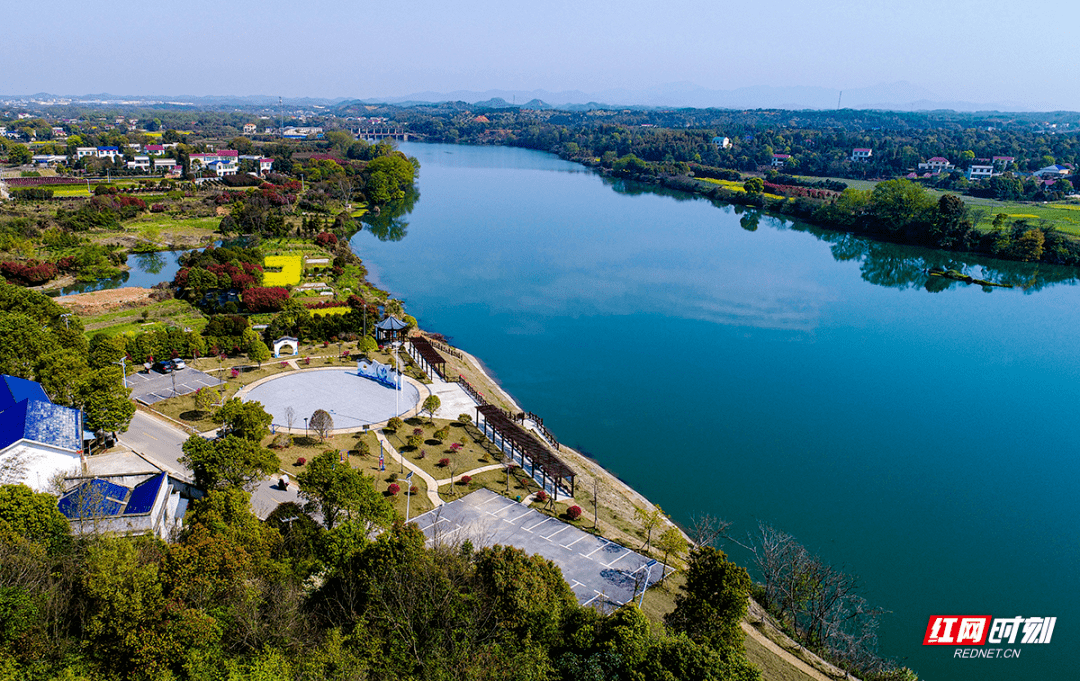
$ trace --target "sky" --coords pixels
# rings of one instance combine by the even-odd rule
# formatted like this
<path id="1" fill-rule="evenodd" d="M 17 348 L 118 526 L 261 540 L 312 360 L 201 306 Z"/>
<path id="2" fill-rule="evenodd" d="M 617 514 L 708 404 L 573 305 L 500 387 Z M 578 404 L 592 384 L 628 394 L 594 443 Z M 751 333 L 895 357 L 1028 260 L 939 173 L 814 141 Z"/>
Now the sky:
<path id="1" fill-rule="evenodd" d="M 3 9 L 4 44 L 0 91 L 3 95 L 104 93 L 150 95 L 266 95 L 363 98 L 395 97 L 426 91 L 544 90 L 597 92 L 614 88 L 641 90 L 679 81 L 718 91 L 757 86 L 813 86 L 846 90 L 905 80 L 946 100 L 1017 103 L 1025 108 L 1080 110 L 1080 79 L 1073 77 L 1080 20 L 1080 2 L 1036 6 L 1011 0 L 775 0 L 759 3 L 725 0 L 619 0 L 539 0 L 529 3 L 442 0 L 280 2 L 276 0 L 191 0 L 179 3 L 56 0 L 50 3 L 12 3 Z"/>

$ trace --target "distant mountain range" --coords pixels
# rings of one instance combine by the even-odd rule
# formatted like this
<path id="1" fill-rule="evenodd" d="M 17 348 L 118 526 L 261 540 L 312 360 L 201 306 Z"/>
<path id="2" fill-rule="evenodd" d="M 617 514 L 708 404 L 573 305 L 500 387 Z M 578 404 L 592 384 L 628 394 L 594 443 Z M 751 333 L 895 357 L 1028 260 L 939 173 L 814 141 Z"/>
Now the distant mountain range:
<path id="1" fill-rule="evenodd" d="M 642 90 L 611 89 L 590 93 L 579 91 L 514 90 L 456 91 L 441 93 L 429 91 L 394 97 L 364 99 L 368 103 L 417 104 L 456 101 L 497 106 L 500 99 L 508 106 L 520 105 L 524 108 L 609 108 L 614 107 L 764 109 L 830 109 L 841 108 L 911 111 L 949 109 L 959 111 L 1039 111 L 1034 105 L 1011 101 L 977 102 L 945 99 L 931 91 L 904 81 L 870 87 L 845 90 L 807 86 L 785 87 L 757 86 L 726 90 L 708 89 L 689 82 L 670 83 Z"/>
<path id="2" fill-rule="evenodd" d="M 791 110 L 848 108 L 908 111 L 934 110 L 1026 112 L 1048 110 L 1038 108 L 1038 103 L 1021 103 L 1013 101 L 977 102 L 946 99 L 931 91 L 905 81 L 846 90 L 807 86 L 784 87 L 757 86 L 726 90 L 708 89 L 689 82 L 670 83 L 644 89 L 609 89 L 588 93 L 582 91 L 510 90 L 419 92 L 401 96 L 356 98 L 283 98 L 287 107 L 317 108 L 330 107 L 345 101 L 357 101 L 367 104 L 389 104 L 408 105 L 460 101 L 481 107 L 496 108 L 515 106 L 535 109 L 666 108 L 785 109 Z M 274 107 L 279 102 L 276 96 L 115 95 L 106 93 L 76 96 L 63 96 L 40 93 L 34 95 L 0 96 L 0 101 L 30 100 L 43 101 L 70 100 L 75 103 L 91 102 L 184 104 L 219 107 L 229 106 Z"/>

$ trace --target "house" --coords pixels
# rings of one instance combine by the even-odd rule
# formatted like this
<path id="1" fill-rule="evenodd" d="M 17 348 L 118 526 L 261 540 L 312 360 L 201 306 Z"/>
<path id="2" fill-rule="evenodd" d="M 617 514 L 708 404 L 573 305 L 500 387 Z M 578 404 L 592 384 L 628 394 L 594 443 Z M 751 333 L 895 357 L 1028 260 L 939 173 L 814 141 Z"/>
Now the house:
<path id="1" fill-rule="evenodd" d="M 238 171 L 238 164 L 234 162 L 225 160 L 218 159 L 210 162 L 207 166 L 208 169 L 216 172 L 217 176 L 221 177 L 229 175 L 236 175 Z"/>
<path id="2" fill-rule="evenodd" d="M 114 159 L 118 156 L 122 158 L 122 154 L 117 146 L 113 146 L 96 147 L 96 154 L 98 158 L 107 158 Z"/>
<path id="3" fill-rule="evenodd" d="M 92 534 L 105 533 L 124 536 L 155 535 L 166 541 L 173 531 L 180 528 L 188 506 L 188 499 L 181 496 L 182 491 L 188 496 L 196 496 L 188 484 L 173 478 L 137 455 L 103 455 L 91 459 L 87 467 L 91 471 L 113 470 L 110 472 L 66 477 L 64 483 L 65 491 L 58 500 L 58 509 L 68 519 L 73 534 Z"/>
<path id="4" fill-rule="evenodd" d="M 774 167 L 780 167 L 784 166 L 786 161 L 792 157 L 788 154 L 773 154 L 771 165 Z"/>
<path id="5" fill-rule="evenodd" d="M 933 173 L 937 173 L 946 172 L 951 170 L 955 167 L 944 157 L 937 156 L 929 159 L 925 162 L 918 164 L 918 170 L 927 171 Z"/>
<path id="6" fill-rule="evenodd" d="M 151 165 L 149 156 L 142 155 L 144 156 L 135 156 L 134 160 L 126 162 L 126 168 L 131 169 L 140 170 L 145 172 L 149 172 Z"/>
<path id="7" fill-rule="evenodd" d="M 1042 168 L 1033 172 L 1033 176 L 1041 178 L 1056 178 L 1063 177 L 1069 174 L 1070 170 L 1070 167 L 1065 165 L 1056 164 Z"/>
<path id="8" fill-rule="evenodd" d="M 39 383 L 8 375 L 0 375 L 0 480 L 6 484 L 24 483 L 36 491 L 47 491 L 56 477 L 78 471 L 84 459 L 83 415 L 80 410 L 53 404 Z"/>
<path id="9" fill-rule="evenodd" d="M 68 157 L 61 155 L 45 154 L 47 155 L 36 155 L 32 156 L 32 162 L 37 165 L 47 166 L 52 166 L 57 164 L 66 163 Z"/>
<path id="10" fill-rule="evenodd" d="M 869 161 L 872 155 L 872 149 L 866 148 L 854 148 L 851 157 L 851 162 L 865 162 Z"/>
<path id="11" fill-rule="evenodd" d="M 77 147 L 76 151 L 77 159 L 81 159 L 88 156 L 95 157 L 97 156 L 97 151 L 96 147 Z"/>
<path id="12" fill-rule="evenodd" d="M 243 135 L 251 135 L 256 133 L 257 129 L 256 124 L 252 123 L 248 123 L 243 125 Z"/>
<path id="13" fill-rule="evenodd" d="M 53 139 L 65 139 L 68 137 L 68 133 L 61 127 L 52 127 L 52 135 Z"/>
<path id="14" fill-rule="evenodd" d="M 993 165 L 972 165 L 967 169 L 966 176 L 969 181 L 988 179 L 993 176 Z"/>
<path id="15" fill-rule="evenodd" d="M 175 159 L 167 158 L 154 158 L 153 163 L 153 167 L 156 172 L 168 173 L 170 174 L 178 172 L 181 166 Z"/>
<path id="16" fill-rule="evenodd" d="M 147 145 L 145 150 L 148 155 L 157 156 L 161 156 L 165 154 L 165 149 L 163 145 Z"/>
<path id="17" fill-rule="evenodd" d="M 264 174 L 271 171 L 273 164 L 274 160 L 271 158 L 261 158 L 259 161 L 259 173 Z"/>
<path id="18" fill-rule="evenodd" d="M 726 149 L 731 148 L 732 144 L 729 138 L 720 136 L 716 136 L 712 138 L 712 143 L 716 146 L 721 149 Z"/>
<path id="19" fill-rule="evenodd" d="M 290 126 L 285 128 L 282 135 L 286 138 L 303 139 L 309 136 L 314 135 L 320 138 L 323 132 L 323 127 L 294 127 Z"/>
<path id="20" fill-rule="evenodd" d="M 1010 156 L 994 156 L 992 159 L 992 163 L 997 169 L 1000 164 L 1002 170 L 1006 169 L 1010 164 L 1014 163 L 1016 159 Z"/>

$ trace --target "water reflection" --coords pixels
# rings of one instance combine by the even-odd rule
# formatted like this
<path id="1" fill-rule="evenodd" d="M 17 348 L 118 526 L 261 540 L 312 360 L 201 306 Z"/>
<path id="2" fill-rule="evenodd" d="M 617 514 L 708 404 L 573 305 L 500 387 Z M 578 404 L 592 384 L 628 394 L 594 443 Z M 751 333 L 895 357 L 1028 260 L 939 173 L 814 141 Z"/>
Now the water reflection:
<path id="1" fill-rule="evenodd" d="M 1031 293 L 1055 284 L 1076 284 L 1080 279 L 1080 269 L 1073 267 L 1000 260 L 985 256 L 942 251 L 915 246 L 877 241 L 863 236 L 830 230 L 807 223 L 769 215 L 757 209 L 735 205 L 734 212 L 740 216 L 739 225 L 750 233 L 757 230 L 763 218 L 770 227 L 780 230 L 790 230 L 808 233 L 832 245 L 830 249 L 835 260 L 861 262 L 860 270 L 863 280 L 875 285 L 903 289 L 921 289 L 934 293 L 975 284 L 929 275 L 930 269 L 953 270 L 962 275 L 999 284 L 1023 289 L 1025 293 Z M 712 199 L 666 188 L 606 176 L 603 183 L 619 194 L 636 195 L 653 194 L 681 201 L 705 201 L 725 210 L 731 210 L 732 206 Z M 990 293 L 994 287 L 982 287 Z"/>
<path id="2" fill-rule="evenodd" d="M 381 241 L 400 241 L 406 236 L 409 223 L 403 218 L 413 211 L 420 195 L 419 191 L 414 187 L 409 189 L 403 199 L 383 207 L 378 214 L 370 213 L 365 214 L 361 219 L 365 227 L 369 231 Z"/>
<path id="3" fill-rule="evenodd" d="M 166 265 L 166 261 L 162 253 L 158 252 L 152 252 L 150 253 L 139 253 L 132 256 L 135 262 L 135 266 L 150 274 L 159 274 Z"/>

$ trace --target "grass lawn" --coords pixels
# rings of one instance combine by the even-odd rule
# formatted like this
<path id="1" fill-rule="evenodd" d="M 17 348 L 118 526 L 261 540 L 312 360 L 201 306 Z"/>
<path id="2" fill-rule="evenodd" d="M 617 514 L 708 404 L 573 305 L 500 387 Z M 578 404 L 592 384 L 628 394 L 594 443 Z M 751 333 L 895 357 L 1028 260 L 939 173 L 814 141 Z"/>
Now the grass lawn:
<path id="1" fill-rule="evenodd" d="M 128 332 L 149 330 L 156 325 L 172 325 L 200 330 L 207 324 L 208 319 L 186 301 L 173 299 L 154 303 L 135 309 L 118 310 L 99 315 L 81 316 L 87 335 L 103 331 L 111 335 Z"/>
<path id="2" fill-rule="evenodd" d="M 717 185 L 734 192 L 746 193 L 742 182 L 739 182 L 709 178 L 695 178 L 696 180 Z M 783 200 L 788 197 L 785 197 L 769 193 L 765 193 L 762 195 L 775 199 Z"/>
<path id="3" fill-rule="evenodd" d="M 62 185 L 57 185 L 48 187 L 53 190 L 53 194 L 54 198 L 63 197 L 90 197 L 91 193 L 84 184 Z"/>
<path id="4" fill-rule="evenodd" d="M 313 317 L 317 315 L 340 315 L 348 313 L 352 309 L 347 306 L 342 306 L 336 307 L 310 309 L 310 313 Z"/>
<path id="5" fill-rule="evenodd" d="M 400 431 L 384 430 L 387 439 L 396 450 L 411 463 L 425 471 L 437 480 L 450 478 L 450 468 L 440 466 L 439 461 L 443 458 L 448 458 L 453 462 L 455 475 L 480 467 L 497 463 L 502 459 L 496 446 L 481 435 L 473 425 L 466 426 L 444 419 L 434 419 L 434 424 L 429 424 L 427 417 L 415 417 L 407 420 L 405 425 Z M 416 428 L 420 428 L 426 441 L 418 450 L 405 445 L 406 441 Z M 435 431 L 448 425 L 451 429 L 448 439 L 442 442 L 434 440 L 432 436 Z M 466 442 L 456 454 L 450 450 L 451 443 L 458 442 L 464 437 Z"/>

